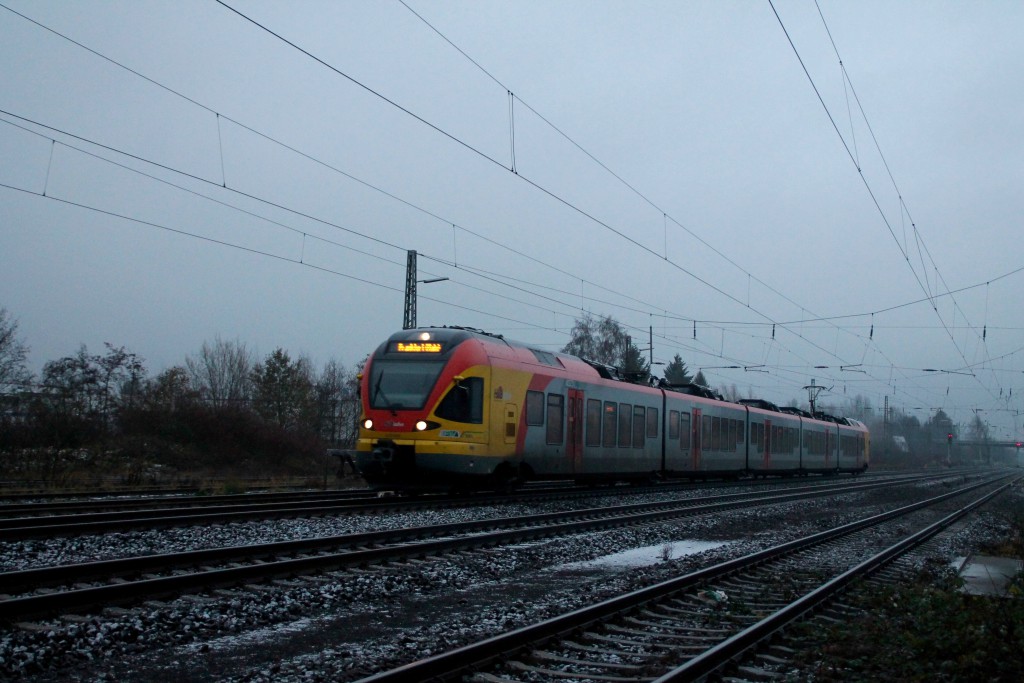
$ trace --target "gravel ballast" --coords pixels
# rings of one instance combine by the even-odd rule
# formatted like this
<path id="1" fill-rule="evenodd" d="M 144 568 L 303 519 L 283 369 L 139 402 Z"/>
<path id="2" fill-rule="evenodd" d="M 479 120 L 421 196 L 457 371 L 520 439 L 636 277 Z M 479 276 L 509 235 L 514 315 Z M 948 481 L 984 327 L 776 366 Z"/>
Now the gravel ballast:
<path id="1" fill-rule="evenodd" d="M 643 586 L 906 503 L 911 495 L 927 497 L 927 491 L 896 487 L 867 493 L 743 510 L 456 555 L 417 563 L 329 573 L 105 611 L 102 615 L 63 618 L 0 630 L 0 676 L 44 681 L 73 680 L 277 681 L 356 680 L 380 670 L 530 623 Z M 546 511 L 547 507 L 496 506 L 431 512 L 237 523 L 201 529 L 180 529 L 4 544 L 0 559 L 6 569 L 222 545 L 234 545 L 489 517 L 505 517 Z M 1005 525 L 983 512 L 950 536 L 949 557 L 961 556 L 1005 530 Z M 640 567 L 579 563 L 644 546 L 664 549 L 652 563 Z M 725 545 L 682 557 L 669 557 L 668 544 L 687 540 L 718 541 Z"/>

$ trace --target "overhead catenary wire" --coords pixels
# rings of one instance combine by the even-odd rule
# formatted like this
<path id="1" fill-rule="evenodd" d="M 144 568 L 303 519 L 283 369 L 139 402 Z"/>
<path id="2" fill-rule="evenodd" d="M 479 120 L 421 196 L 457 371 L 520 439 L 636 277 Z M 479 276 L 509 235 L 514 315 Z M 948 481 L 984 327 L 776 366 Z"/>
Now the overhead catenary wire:
<path id="1" fill-rule="evenodd" d="M 852 152 L 822 96 L 788 31 L 772 0 L 767 0 L 789 44 L 814 92 L 842 143 L 860 178 L 889 232 L 920 287 L 927 297 L 935 297 L 929 286 L 921 281 L 921 276 L 911 262 L 909 256 L 893 230 L 892 226 L 854 153 Z M 932 309 L 945 329 L 950 340 L 966 366 L 968 363 L 967 358 L 933 302 Z M 924 248 L 923 241 L 915 226 L 914 233 L 920 247 Z M 838 51 L 829 31 L 829 37 L 838 57 Z M 981 382 L 981 386 L 994 396 L 993 392 Z M 927 281 L 927 269 L 922 268 L 924 275 Z M 824 17 L 818 6 L 819 13 L 824 23 Z"/>
<path id="2" fill-rule="evenodd" d="M 226 184 L 226 180 L 225 182 L 223 178 L 221 180 L 222 182 L 217 184 L 220 185 L 223 183 L 225 186 Z M 234 121 L 231 121 L 237 125 L 241 125 Z M 218 119 L 220 118 L 220 114 L 218 112 Z M 547 329 L 542 326 L 541 325 L 541 329 Z M 258 133 L 256 134 L 261 134 L 262 136 L 262 133 L 259 133 L 256 131 L 253 131 Z M 228 117 L 223 117 L 227 120 L 231 120 L 226 118 Z M 395 246 L 397 249 L 397 245 L 392 245 L 390 246 Z M 459 227 L 460 230 L 464 228 Z M 404 201 L 400 199 L 399 199 L 399 201 Z M 454 224 L 452 224 L 453 226 L 453 230 L 454 228 Z M 600 287 L 602 285 L 596 285 Z M 360 181 L 356 180 L 358 181 L 356 182 L 362 182 Z M 761 323 L 764 324 L 768 324 L 766 323 Z M 223 149 L 220 150 L 223 151 Z M 311 158 L 309 157 L 308 157 L 306 158 Z M 397 196 L 396 199 L 398 199 Z M 149 80 L 148 78 L 147 80 Z M 212 111 L 211 109 L 210 111 Z M 252 130 L 251 128 L 250 130 Z M 595 282 L 594 284 L 596 284 Z"/>
<path id="3" fill-rule="evenodd" d="M 560 128 L 556 126 L 533 107 L 526 103 L 519 99 L 526 107 L 560 135 L 568 141 L 575 147 L 651 206 L 657 210 L 662 212 L 663 217 L 667 217 L 667 213 L 662 210 L 658 205 L 602 162 L 566 133 Z M 424 17 L 409 6 L 404 0 L 400 0 L 401 4 L 404 6 L 447 43 L 455 49 L 485 74 L 498 85 L 508 91 L 510 90 L 505 84 L 486 69 L 476 60 L 450 39 L 441 31 Z M 753 277 L 751 273 L 737 264 L 687 228 L 673 219 L 673 221 L 685 230 L 711 249 L 729 263 L 748 275 L 748 282 Z M 793 300 L 767 285 L 760 280 L 759 281 L 769 289 L 790 303 L 797 305 Z M 844 86 L 844 91 L 848 81 L 852 92 L 852 80 L 850 82 L 844 66 L 843 70 Z M 860 167 L 859 161 L 854 159 L 859 171 Z M 881 207 L 878 205 L 876 199 L 876 206 L 881 213 Z M 746 303 L 749 309 L 749 293 Z M 667 262 L 667 247 L 666 245 L 665 259 Z M 836 326 L 837 333 L 842 329 Z M 884 212 L 882 212 L 883 219 L 885 219 Z M 926 295 L 930 293 L 926 288 Z M 851 127 L 852 125 L 852 113 L 851 115 Z M 865 345 L 865 353 L 868 351 Z M 830 112 L 828 117 L 832 118 Z M 834 120 L 832 125 L 836 126 Z M 839 138 L 843 139 L 841 133 Z M 872 340 L 870 338 L 864 342 Z M 849 103 L 847 100 L 848 106 L 849 111 Z"/>
<path id="4" fill-rule="evenodd" d="M 503 164 L 447 132 L 379 93 L 287 39 L 236 9 L 229 6 L 222 0 L 216 1 L 239 16 L 336 73 L 349 80 L 388 103 L 443 134 L 498 165 Z M 517 171 L 514 175 L 546 195 L 589 220 L 606 229 L 647 253 L 657 257 L 656 251 L 633 238 L 587 211 Z M 746 307 L 759 316 L 771 321 L 771 317 L 757 309 L 752 307 L 703 278 L 669 259 L 665 259 L 666 263 L 735 303 Z M 801 340 L 823 352 L 833 355 L 829 350 L 809 340 L 799 333 L 795 333 Z"/>

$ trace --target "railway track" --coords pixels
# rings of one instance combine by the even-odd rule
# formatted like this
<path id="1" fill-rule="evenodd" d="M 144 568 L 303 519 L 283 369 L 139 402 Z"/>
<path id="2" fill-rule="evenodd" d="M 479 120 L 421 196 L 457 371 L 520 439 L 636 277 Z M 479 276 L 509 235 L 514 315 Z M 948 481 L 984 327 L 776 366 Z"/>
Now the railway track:
<path id="1" fill-rule="evenodd" d="M 507 683 L 591 680 L 617 682 L 655 681 L 659 683 L 697 680 L 722 669 L 787 625 L 832 602 L 847 586 L 883 568 L 1006 490 L 1013 482 L 997 485 L 987 480 L 910 505 L 707 568 L 538 623 L 364 678 L 364 683 L 387 683 L 416 680 L 464 680 L 476 683 Z M 915 513 L 971 493 L 976 497 L 933 523 L 914 519 Z M 920 529 L 878 550 L 879 537 L 911 523 Z M 762 680 L 772 677 L 757 664 L 749 664 L 736 675 Z M 760 654 L 760 662 L 783 661 L 768 651 Z"/>
<path id="2" fill-rule="evenodd" d="M 21 502 L 9 499 L 0 503 L 0 517 L 5 518 L 22 516 L 26 517 L 103 512 L 155 509 L 170 507 L 180 508 L 275 502 L 297 502 L 323 499 L 332 500 L 337 499 L 372 498 L 376 495 L 367 489 L 346 489 L 342 490 L 318 490 L 212 495 L 199 495 L 195 492 L 183 493 L 178 492 L 155 495 L 141 494 L 112 496 L 100 494 L 79 497 L 69 500 L 58 500 Z"/>
<path id="3" fill-rule="evenodd" d="M 905 480 L 866 482 L 837 481 L 830 484 L 792 488 L 779 492 L 748 492 L 568 511 L 364 533 L 145 556 L 0 573 L 0 583 L 6 595 L 0 601 L 0 620 L 11 622 L 49 613 L 94 609 L 98 607 L 272 579 L 385 562 L 401 562 L 424 557 L 625 526 L 647 524 L 688 516 L 714 513 L 744 507 L 777 504 L 906 484 Z"/>
<path id="4" fill-rule="evenodd" d="M 542 485 L 507 494 L 406 497 L 380 497 L 370 490 L 270 494 L 185 498 L 178 496 L 169 498 L 90 501 L 66 501 L 58 503 L 18 504 L 0 505 L 0 542 L 15 540 L 223 523 L 253 519 L 276 519 L 335 514 L 368 514 L 377 512 L 450 508 L 477 505 L 494 505 L 569 499 L 612 497 L 628 494 L 662 493 L 695 489 L 695 484 L 675 482 L 649 486 L 567 487 L 563 485 Z M 767 480 L 756 484 L 752 482 L 701 484 L 700 488 L 727 488 L 736 486 L 803 487 L 808 480 Z M 949 477 L 949 473 L 923 475 L 894 475 L 858 478 L 859 481 L 892 482 L 924 481 Z M 829 482 L 852 480 L 828 478 L 816 481 Z"/>

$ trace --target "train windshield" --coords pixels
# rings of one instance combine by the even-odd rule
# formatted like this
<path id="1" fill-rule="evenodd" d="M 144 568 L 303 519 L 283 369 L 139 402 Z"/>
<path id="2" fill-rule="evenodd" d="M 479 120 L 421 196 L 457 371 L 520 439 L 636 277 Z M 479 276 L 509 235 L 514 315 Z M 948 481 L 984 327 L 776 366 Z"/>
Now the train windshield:
<path id="1" fill-rule="evenodd" d="M 369 402 L 371 408 L 395 410 L 402 409 L 422 409 L 444 365 L 444 361 L 431 361 L 409 360 L 391 361 L 378 359 L 372 363 L 369 387 Z"/>

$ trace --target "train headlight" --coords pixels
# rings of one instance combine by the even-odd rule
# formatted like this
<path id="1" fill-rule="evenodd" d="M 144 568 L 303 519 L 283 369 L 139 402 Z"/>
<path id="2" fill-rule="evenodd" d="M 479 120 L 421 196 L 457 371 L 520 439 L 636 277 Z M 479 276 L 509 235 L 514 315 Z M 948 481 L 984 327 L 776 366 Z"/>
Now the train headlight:
<path id="1" fill-rule="evenodd" d="M 363 423 L 363 427 L 368 430 L 371 430 L 373 427 L 373 423 L 372 419 L 366 419 Z"/>
<path id="2" fill-rule="evenodd" d="M 415 426 L 418 431 L 425 431 L 428 427 L 428 423 L 422 420 L 417 422 Z"/>

